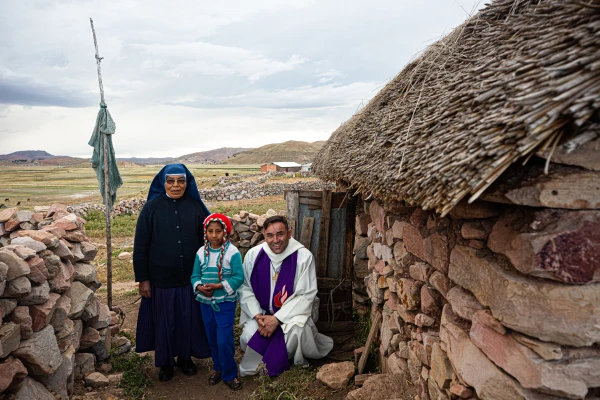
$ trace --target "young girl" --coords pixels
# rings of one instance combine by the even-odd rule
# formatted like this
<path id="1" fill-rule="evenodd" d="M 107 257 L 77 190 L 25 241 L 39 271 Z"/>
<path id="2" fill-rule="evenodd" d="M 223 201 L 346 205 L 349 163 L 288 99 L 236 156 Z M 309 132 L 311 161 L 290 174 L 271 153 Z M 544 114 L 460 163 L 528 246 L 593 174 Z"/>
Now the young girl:
<path id="1" fill-rule="evenodd" d="M 222 380 L 233 390 L 240 390 L 243 384 L 238 378 L 238 369 L 234 357 L 235 348 L 233 332 L 236 304 L 238 297 L 237 290 L 244 280 L 241 256 L 237 248 L 230 243 L 229 238 L 233 230 L 232 224 L 228 217 L 222 214 L 211 214 L 204 220 L 204 246 L 197 251 L 191 282 L 196 294 L 196 300 L 200 302 L 201 311 L 214 365 L 214 372 L 209 378 L 209 384 L 214 385 Z"/>

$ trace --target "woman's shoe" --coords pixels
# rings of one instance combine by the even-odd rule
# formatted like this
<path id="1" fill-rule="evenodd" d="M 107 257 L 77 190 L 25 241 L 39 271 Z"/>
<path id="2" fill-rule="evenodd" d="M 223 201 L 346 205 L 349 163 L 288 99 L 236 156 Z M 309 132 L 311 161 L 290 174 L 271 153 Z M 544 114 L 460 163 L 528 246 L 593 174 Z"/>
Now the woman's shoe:
<path id="1" fill-rule="evenodd" d="M 177 362 L 177 367 L 182 371 L 184 375 L 188 376 L 192 376 L 196 374 L 197 373 L 197 369 L 194 363 L 191 359 L 192 358 L 188 359 L 182 357 L 178 357 Z"/>
<path id="2" fill-rule="evenodd" d="M 173 366 L 169 365 L 168 366 L 162 367 L 160 368 L 159 375 L 159 381 L 164 382 L 170 381 L 173 377 L 174 373 L 174 369 Z"/>

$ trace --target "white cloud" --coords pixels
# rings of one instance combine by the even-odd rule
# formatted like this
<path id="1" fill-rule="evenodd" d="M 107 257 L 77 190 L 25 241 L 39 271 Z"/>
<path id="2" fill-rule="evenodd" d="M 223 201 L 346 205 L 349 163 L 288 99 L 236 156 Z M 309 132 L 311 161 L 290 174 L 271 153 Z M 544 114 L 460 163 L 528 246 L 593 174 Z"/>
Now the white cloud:
<path id="1" fill-rule="evenodd" d="M 58 0 L 2 0 L 0 8 L 0 153 L 41 147 L 54 154 L 87 155 L 91 150 L 87 144 L 98 110 L 99 94 L 89 17 L 93 17 L 98 38 L 106 100 L 117 123 L 115 146 L 119 155 L 179 155 L 193 148 L 205 149 L 226 146 L 254 146 L 284 140 L 323 140 L 361 105 L 367 103 L 388 80 L 397 74 L 409 59 L 432 40 L 461 23 L 478 0 L 379 1 L 305 0 L 241 0 L 216 2 L 185 0 L 124 0 L 115 2 Z"/>

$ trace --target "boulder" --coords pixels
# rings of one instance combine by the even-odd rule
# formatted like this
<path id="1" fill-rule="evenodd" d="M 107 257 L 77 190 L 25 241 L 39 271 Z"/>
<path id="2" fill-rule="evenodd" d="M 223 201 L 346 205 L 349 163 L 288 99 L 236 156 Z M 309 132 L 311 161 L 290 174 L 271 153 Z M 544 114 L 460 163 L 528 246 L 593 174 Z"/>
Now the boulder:
<path id="1" fill-rule="evenodd" d="M 0 359 L 7 357 L 10 353 L 19 348 L 19 344 L 21 340 L 20 325 L 16 324 L 12 322 L 8 322 L 0 325 Z"/>
<path id="2" fill-rule="evenodd" d="M 57 219 L 56 218 L 53 225 L 58 227 L 66 231 L 72 231 L 78 229 L 79 227 L 77 223 L 78 222 L 77 217 L 73 214 L 69 214 L 61 218 Z"/>
<path id="3" fill-rule="evenodd" d="M 418 310 L 420 306 L 420 290 L 423 283 L 406 278 L 402 278 L 398 280 L 397 290 L 398 296 L 402 302 L 403 305 L 409 310 Z"/>
<path id="4" fill-rule="evenodd" d="M 36 376 L 36 379 L 46 387 L 56 394 L 61 396 L 62 399 L 68 399 L 73 390 L 74 378 L 74 371 L 75 351 L 72 346 L 62 353 L 62 362 L 58 368 L 52 374 Z"/>
<path id="5" fill-rule="evenodd" d="M 448 389 L 450 386 L 454 372 L 451 364 L 445 352 L 442 350 L 439 341 L 432 344 L 431 361 L 430 379 L 434 380 L 440 389 Z"/>
<path id="6" fill-rule="evenodd" d="M 86 375 L 91 373 L 95 371 L 95 356 L 90 353 L 75 353 L 75 379 L 82 379 Z"/>
<path id="7" fill-rule="evenodd" d="M 377 200 L 373 200 L 369 206 L 369 214 L 378 232 L 384 235 L 387 229 L 386 218 L 386 213 L 384 209 Z"/>
<path id="8" fill-rule="evenodd" d="M 409 266 L 409 275 L 412 279 L 423 282 L 426 282 L 429 275 L 431 271 L 431 267 L 427 264 L 422 262 L 418 262 Z"/>
<path id="9" fill-rule="evenodd" d="M 387 358 L 386 373 L 397 375 L 404 375 L 408 373 L 408 363 L 406 359 L 402 358 L 396 353 L 393 353 Z"/>
<path id="10" fill-rule="evenodd" d="M 420 313 L 416 315 L 415 320 L 415 325 L 419 326 L 420 327 L 430 327 L 434 325 L 435 323 L 435 319 L 425 314 Z"/>
<path id="11" fill-rule="evenodd" d="M 118 259 L 121 260 L 128 260 L 132 258 L 132 253 L 130 252 L 122 252 L 118 255 Z"/>
<path id="12" fill-rule="evenodd" d="M 97 247 L 93 244 L 90 242 L 85 241 L 80 243 L 80 247 L 82 254 L 83 252 L 84 257 L 82 261 L 93 261 L 98 251 Z"/>
<path id="13" fill-rule="evenodd" d="M 9 321 L 19 325 L 20 327 L 20 336 L 22 340 L 29 339 L 33 333 L 32 324 L 32 319 L 29 312 L 29 308 L 26 306 L 17 306 L 11 314 L 7 321 Z"/>
<path id="14" fill-rule="evenodd" d="M 103 303 L 99 303 L 98 312 L 98 316 L 97 320 L 89 325 L 92 327 L 99 330 L 108 327 L 111 321 L 111 317 L 110 310 L 107 305 Z"/>
<path id="15" fill-rule="evenodd" d="M 34 332 L 39 331 L 47 326 L 50 322 L 53 316 L 57 301 L 60 297 L 60 295 L 55 293 L 50 293 L 48 301 L 42 304 L 29 306 L 29 312 L 31 316 L 32 322 L 32 328 Z"/>
<path id="16" fill-rule="evenodd" d="M 66 319 L 63 325 L 61 330 L 57 331 L 55 328 L 57 344 L 61 353 L 65 351 L 71 346 L 75 348 L 74 344 L 79 345 L 79 344 L 74 342 L 75 338 L 75 323 L 71 319 Z"/>
<path id="17" fill-rule="evenodd" d="M 469 240 L 470 239 L 486 239 L 486 232 L 483 226 L 480 222 L 465 222 L 461 228 L 461 236 L 465 239 Z"/>
<path id="18" fill-rule="evenodd" d="M 332 389 L 337 390 L 345 388 L 352 377 L 354 375 L 355 369 L 354 363 L 347 361 L 346 362 L 327 364 L 320 368 L 316 375 L 316 379 Z"/>
<path id="19" fill-rule="evenodd" d="M 48 232 L 39 230 L 21 230 L 17 232 L 19 237 L 29 237 L 37 241 L 41 242 L 45 245 L 50 248 L 54 248 L 59 242 L 58 238 L 52 234 Z"/>
<path id="20" fill-rule="evenodd" d="M 77 320 L 71 320 L 73 321 L 74 329 L 73 341 L 73 345 L 77 352 L 80 348 L 80 341 L 83 334 L 83 322 L 79 319 L 75 319 Z"/>
<path id="21" fill-rule="evenodd" d="M 40 383 L 33 379 L 26 377 L 21 385 L 19 389 L 15 394 L 14 400 L 56 400 L 56 398 Z"/>
<path id="22" fill-rule="evenodd" d="M 513 336 L 505 332 L 501 333 L 495 327 L 498 323 L 485 311 L 479 311 L 474 314 L 470 333 L 470 337 L 474 344 L 482 350 L 494 363 L 519 381 L 523 387 L 532 389 L 562 397 L 577 399 L 585 397 L 588 391 L 588 387 L 600 387 L 600 358 L 595 357 L 571 360 L 564 360 L 560 362 L 548 361 L 543 360 L 532 350 L 516 341 Z"/>
<path id="23" fill-rule="evenodd" d="M 15 206 L 10 208 L 0 209 L 0 223 L 3 223 L 9 220 L 15 216 L 18 210 Z"/>
<path id="24" fill-rule="evenodd" d="M 51 291 L 58 293 L 64 293 L 71 287 L 72 283 L 71 279 L 74 274 L 74 269 L 70 262 L 66 261 L 67 262 L 61 262 L 58 268 L 58 272 L 53 278 L 48 281 L 51 289 Z"/>
<path id="25" fill-rule="evenodd" d="M 473 295 L 459 286 L 455 286 L 450 289 L 446 295 L 446 298 L 452 307 L 452 310 L 463 319 L 471 320 L 473 314 L 477 311 L 485 309 L 477 300 Z"/>
<path id="26" fill-rule="evenodd" d="M 74 263 L 74 279 L 85 284 L 91 283 L 97 280 L 97 270 L 92 264 L 80 262 Z"/>
<path id="27" fill-rule="evenodd" d="M 373 245 L 373 249 L 374 253 L 377 258 L 382 260 L 385 262 L 389 262 L 392 258 L 393 257 L 392 248 L 384 244 L 378 243 L 374 243 Z"/>
<path id="28" fill-rule="evenodd" d="M 495 204 L 479 200 L 469 204 L 465 199 L 456 204 L 450 212 L 449 215 L 454 219 L 482 219 L 494 217 L 500 215 L 500 206 Z"/>
<path id="29" fill-rule="evenodd" d="M 22 245 L 14 244 L 11 240 L 11 244 L 3 248 L 4 250 L 8 250 L 12 251 L 18 256 L 22 259 L 25 260 L 35 257 L 36 253 L 37 252 L 28 247 Z"/>
<path id="30" fill-rule="evenodd" d="M 421 310 L 426 314 L 433 317 L 439 317 L 441 314 L 441 295 L 434 289 L 428 285 L 424 284 L 421 288 L 420 294 L 421 298 Z"/>
<path id="31" fill-rule="evenodd" d="M 93 388 L 101 388 L 109 385 L 110 382 L 108 378 L 102 374 L 98 372 L 92 372 L 92 373 L 86 376 L 84 380 L 86 385 L 89 386 Z"/>
<path id="32" fill-rule="evenodd" d="M 31 338 L 21 342 L 17 350 L 13 351 L 14 356 L 19 358 L 27 367 L 30 372 L 35 375 L 45 375 L 53 373 L 59 367 L 62 362 L 62 358 L 56 340 L 52 326 L 48 326 L 38 332 L 33 333 Z"/>
<path id="33" fill-rule="evenodd" d="M 79 350 L 83 350 L 91 348 L 99 342 L 100 342 L 100 335 L 98 331 L 90 327 L 86 327 L 83 332 L 80 338 L 79 345 Z"/>
<path id="34" fill-rule="evenodd" d="M 506 255 L 517 270 L 523 273 L 568 283 L 581 284 L 595 282 L 600 282 L 600 236 L 600 211 L 585 211 L 545 210 L 535 214 L 535 219 L 528 227 L 517 223 L 525 218 L 517 213 L 504 215 L 496 223 L 493 228 L 488 241 L 488 245 L 493 251 Z M 577 251 L 572 250 L 577 247 Z"/>
<path id="35" fill-rule="evenodd" d="M 447 276 L 443 274 L 438 271 L 434 271 L 432 275 L 430 276 L 429 281 L 432 286 L 440 293 L 445 297 L 448 292 L 452 286 L 452 282 L 448 278 Z"/>
<path id="36" fill-rule="evenodd" d="M 59 298 L 56 303 L 56 307 L 53 314 L 50 324 L 54 327 L 55 331 L 56 332 L 60 331 L 63 327 L 68 315 L 70 314 L 71 306 L 71 299 L 67 296 L 63 294 Z"/>
<path id="37" fill-rule="evenodd" d="M 366 259 L 368 258 L 367 251 L 367 247 L 371 244 L 371 240 L 367 237 L 357 236 L 355 236 L 354 247 L 354 255 L 360 259 Z"/>
<path id="38" fill-rule="evenodd" d="M 2 393 L 9 388 L 14 388 L 18 387 L 20 383 L 24 380 L 27 375 L 27 370 L 20 360 L 13 357 L 8 357 L 0 363 L 0 393 Z"/>
<path id="39" fill-rule="evenodd" d="M 43 250 L 47 248 L 45 244 L 42 242 L 33 239 L 33 238 L 29 237 L 25 236 L 27 237 L 19 237 L 12 240 L 11 243 L 13 245 L 21 245 L 26 247 L 36 252 L 36 253 Z"/>
<path id="40" fill-rule="evenodd" d="M 61 263 L 61 261 L 59 257 L 55 255 L 49 250 L 45 250 L 41 252 L 40 251 L 39 255 L 44 261 L 46 267 L 48 271 L 48 279 L 52 279 L 58 274 Z"/>
<path id="41" fill-rule="evenodd" d="M 17 306 L 18 303 L 16 299 L 0 299 L 0 316 L 3 318 L 13 312 L 13 311 Z"/>
<path id="42" fill-rule="evenodd" d="M 45 282 L 48 278 L 48 271 L 45 264 L 44 260 L 36 255 L 34 257 L 27 260 L 29 266 L 31 271 L 27 276 L 30 281 L 40 284 Z"/>
<path id="43" fill-rule="evenodd" d="M 356 235 L 361 236 L 366 236 L 367 234 L 368 226 L 372 221 L 370 215 L 366 214 L 367 213 L 363 213 L 356 216 L 355 227 L 355 229 Z"/>
<path id="44" fill-rule="evenodd" d="M 81 260 L 85 257 L 81 251 L 81 245 L 78 243 L 74 243 L 72 244 L 73 248 L 72 247 L 71 251 L 73 255 L 73 262 L 77 262 Z"/>
<path id="45" fill-rule="evenodd" d="M 31 292 L 32 288 L 31 283 L 25 276 L 21 276 L 7 282 L 6 287 L 3 294 L 3 297 L 19 298 L 23 298 L 27 296 Z"/>
<path id="46" fill-rule="evenodd" d="M 532 350 L 545 360 L 559 360 L 563 358 L 563 352 L 561 346 L 557 344 L 548 342 L 541 341 L 531 337 L 522 334 L 516 331 L 512 331 L 511 334 L 513 338 L 521 344 L 527 347 Z"/>
<path id="47" fill-rule="evenodd" d="M 65 260 L 73 261 L 75 259 L 74 258 L 73 254 L 69 248 L 64 242 L 59 240 L 57 245 L 52 250 L 54 253 L 62 259 Z"/>
<path id="48" fill-rule="evenodd" d="M 16 278 L 29 274 L 31 271 L 29 265 L 22 259 L 12 251 L 0 247 L 0 262 L 4 263 L 8 268 L 6 275 L 6 280 L 10 281 Z"/>
<path id="49" fill-rule="evenodd" d="M 86 325 L 90 326 L 95 323 L 98 319 L 100 304 L 99 299 L 94 296 L 89 303 L 85 308 L 83 314 L 82 312 L 81 318 Z"/>
<path id="50" fill-rule="evenodd" d="M 400 400 L 409 398 L 413 398 L 411 391 L 414 396 L 414 389 L 408 387 L 406 383 L 407 379 L 406 374 L 378 374 L 370 376 L 364 383 L 362 387 L 358 389 L 348 392 L 346 399 L 349 400 L 378 400 L 383 399 L 390 400 L 395 399 Z"/>
<path id="51" fill-rule="evenodd" d="M 50 299 L 50 288 L 47 282 L 42 283 L 44 284 L 31 286 L 31 290 L 27 295 L 19 299 L 18 304 L 26 306 L 37 305 L 42 304 L 46 302 Z M 20 277 L 16 279 L 21 279 Z"/>
<path id="52" fill-rule="evenodd" d="M 63 238 L 73 243 L 78 243 L 89 240 L 87 236 L 83 233 L 79 231 L 68 231 L 61 235 L 61 238 Z"/>
<path id="53" fill-rule="evenodd" d="M 471 291 L 481 304 L 490 308 L 494 317 L 501 321 L 503 325 L 539 339 L 564 345 L 579 346 L 589 346 L 600 341 L 600 284 L 590 284 L 582 286 L 568 285 L 553 282 L 529 279 L 516 273 L 504 269 L 496 263 L 476 256 L 477 250 L 463 246 L 455 246 L 451 255 L 449 277 L 459 285 Z"/>
<path id="54" fill-rule="evenodd" d="M 0 262 L 0 282 L 5 282 L 8 274 L 8 265 L 2 262 Z"/>
<path id="55" fill-rule="evenodd" d="M 69 318 L 74 319 L 80 318 L 84 311 L 84 310 L 89 303 L 93 297 L 93 292 L 80 282 L 73 282 L 70 290 L 71 304 L 71 310 L 68 316 Z"/>
<path id="56" fill-rule="evenodd" d="M 411 225 L 405 225 L 403 228 L 403 241 L 404 245 L 408 252 L 412 254 L 422 260 L 426 260 L 425 257 L 425 248 L 422 236 L 417 228 Z"/>
<path id="57" fill-rule="evenodd" d="M 449 259 L 449 250 L 448 239 L 447 237 L 436 232 L 423 240 L 424 254 L 424 260 L 431 265 L 437 270 L 447 275 Z"/>
<path id="58" fill-rule="evenodd" d="M 456 373 L 461 381 L 474 388 L 479 398 L 483 400 L 489 399 L 500 400 L 529 399 L 540 399 L 544 397 L 540 394 L 522 387 L 517 381 L 506 374 L 499 368 L 473 343 L 448 305 L 443 308 L 440 336 L 447 349 L 447 355 Z"/>

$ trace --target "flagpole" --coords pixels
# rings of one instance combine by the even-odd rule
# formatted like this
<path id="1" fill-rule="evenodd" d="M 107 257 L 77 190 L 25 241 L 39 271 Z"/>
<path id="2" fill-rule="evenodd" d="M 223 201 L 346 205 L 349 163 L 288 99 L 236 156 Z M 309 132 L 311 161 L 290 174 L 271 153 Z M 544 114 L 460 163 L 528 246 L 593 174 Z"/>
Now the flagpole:
<path id="1" fill-rule="evenodd" d="M 108 145 L 107 134 L 102 134 L 104 151 L 104 200 L 106 224 L 106 239 L 107 261 L 107 304 L 110 310 L 113 310 L 112 299 L 112 258 L 111 231 L 109 189 L 108 164 Z M 92 29 L 95 48 L 95 56 L 97 64 L 98 77 L 101 99 L 101 103 L 104 104 L 105 102 L 102 78 L 101 73 L 101 63 L 102 57 L 99 56 L 97 41 L 92 18 L 90 18 L 91 29 Z"/>

